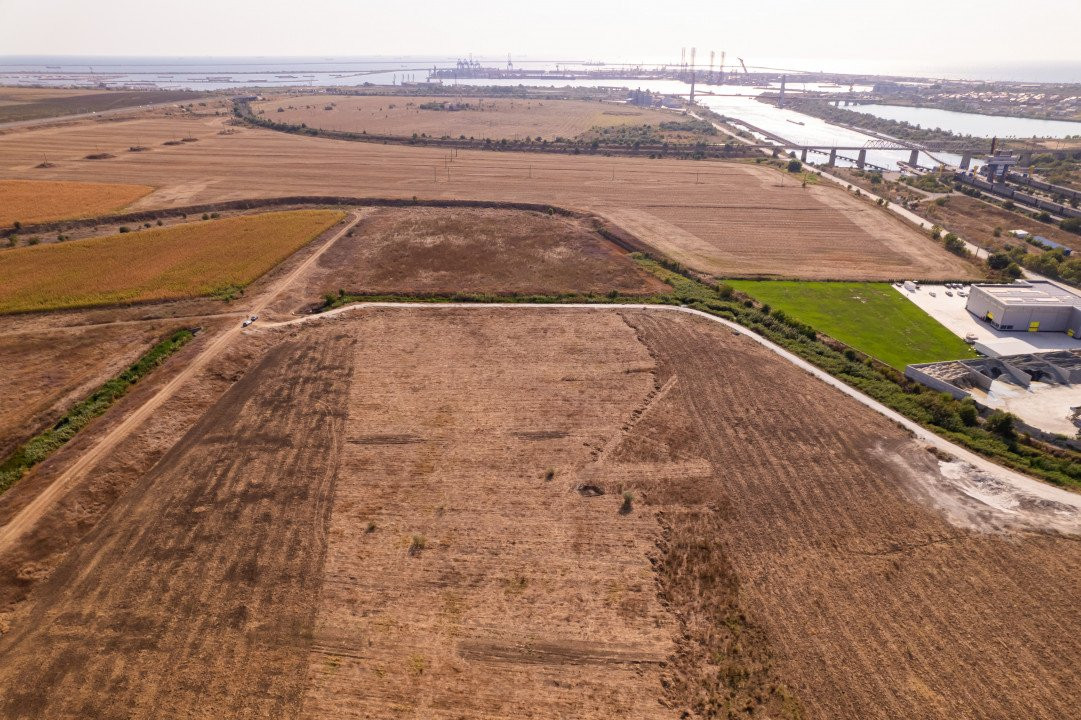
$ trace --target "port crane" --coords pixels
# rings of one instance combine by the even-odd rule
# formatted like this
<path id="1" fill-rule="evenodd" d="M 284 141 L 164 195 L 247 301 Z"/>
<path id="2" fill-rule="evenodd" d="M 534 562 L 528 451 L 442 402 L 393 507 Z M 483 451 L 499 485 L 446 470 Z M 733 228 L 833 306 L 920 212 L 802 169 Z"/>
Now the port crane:
<path id="1" fill-rule="evenodd" d="M 744 61 L 741 57 L 737 57 L 737 59 L 740 63 L 745 74 L 749 74 L 749 72 L 746 65 Z"/>

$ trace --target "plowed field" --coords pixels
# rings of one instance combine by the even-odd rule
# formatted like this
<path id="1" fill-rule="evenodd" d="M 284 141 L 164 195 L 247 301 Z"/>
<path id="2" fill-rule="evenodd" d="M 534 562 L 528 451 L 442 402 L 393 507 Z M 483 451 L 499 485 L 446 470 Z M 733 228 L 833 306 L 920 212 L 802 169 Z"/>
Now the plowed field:
<path id="1" fill-rule="evenodd" d="M 1081 613 L 1075 598 L 1081 551 L 1074 540 L 1021 530 L 1010 521 L 1031 509 L 1002 513 L 959 495 L 953 523 L 927 503 L 927 488 L 944 481 L 936 460 L 890 423 L 743 337 L 713 323 L 669 311 L 435 308 L 365 310 L 278 332 L 277 344 L 209 411 L 31 595 L 0 642 L 0 711 L 4 716 L 493 718 L 544 717 L 684 717 L 933 718 L 1069 718 L 1081 697 L 1075 680 Z"/>
<path id="2" fill-rule="evenodd" d="M 415 208 L 376 210 L 365 219 L 352 236 L 344 238 L 320 258 L 319 265 L 308 282 L 304 300 L 318 299 L 341 288 L 353 293 L 524 293 L 550 294 L 567 292 L 647 294 L 668 292 L 671 288 L 637 267 L 624 250 L 592 231 L 584 221 L 515 210 Z"/>
<path id="3" fill-rule="evenodd" d="M 558 137 L 570 139 L 595 127 L 654 124 L 680 119 L 677 113 L 597 101 L 534 99 L 515 99 L 445 96 L 435 97 L 353 96 L 320 95 L 316 96 L 288 96 L 256 104 L 252 110 L 265 112 L 265 118 L 274 122 L 306 125 L 316 128 L 382 135 L 407 136 L 421 133 L 436 137 L 491 139 L 520 139 L 526 137 L 553 140 Z M 429 103 L 468 104 L 469 108 L 455 111 L 424 109 L 420 105 Z"/>
<path id="4" fill-rule="evenodd" d="M 979 270 L 884 211 L 830 186 L 801 188 L 789 175 L 752 164 L 473 151 L 450 154 L 443 149 L 337 141 L 247 128 L 229 135 L 218 135 L 221 119 L 176 118 L 148 119 L 13 133 L 0 137 L 0 173 L 22 176 L 138 182 L 160 188 L 137 204 L 140 209 L 210 201 L 303 194 L 525 201 L 599 212 L 634 231 L 643 241 L 701 271 L 727 276 L 768 275 L 814 279 L 956 279 L 980 276 Z M 151 132 L 203 138 L 198 142 L 144 153 L 124 152 L 134 138 Z M 96 162 L 81 159 L 95 148 L 110 149 L 117 157 Z M 56 168 L 33 169 L 45 151 Z"/>

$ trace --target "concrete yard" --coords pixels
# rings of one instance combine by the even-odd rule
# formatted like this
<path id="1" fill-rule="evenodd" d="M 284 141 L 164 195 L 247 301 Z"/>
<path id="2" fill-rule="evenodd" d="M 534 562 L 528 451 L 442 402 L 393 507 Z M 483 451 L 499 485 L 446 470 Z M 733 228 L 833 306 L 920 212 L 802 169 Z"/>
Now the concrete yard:
<path id="1" fill-rule="evenodd" d="M 976 349 L 994 357 L 1017 354 L 1081 348 L 1081 339 L 1071 338 L 1064 333 L 1052 332 L 1039 332 L 1035 333 L 997 330 L 988 323 L 980 320 L 965 309 L 967 298 L 958 296 L 955 290 L 952 297 L 945 294 L 947 289 L 941 285 L 929 285 L 923 284 L 915 293 L 894 285 L 894 289 L 913 302 L 947 328 L 963 339 L 970 333 L 976 336 Z M 931 291 L 936 293 L 935 298 L 930 295 Z"/>
<path id="2" fill-rule="evenodd" d="M 1058 433 L 1072 437 L 1078 435 L 1078 427 L 1072 420 L 1073 410 L 1081 406 L 1081 385 L 1060 385 L 1033 381 L 1028 389 L 1009 382 L 995 379 L 988 392 L 976 387 L 968 388 L 968 392 L 976 401 L 993 408 L 1000 409 L 1013 413 L 1029 424 L 1051 433 Z"/>

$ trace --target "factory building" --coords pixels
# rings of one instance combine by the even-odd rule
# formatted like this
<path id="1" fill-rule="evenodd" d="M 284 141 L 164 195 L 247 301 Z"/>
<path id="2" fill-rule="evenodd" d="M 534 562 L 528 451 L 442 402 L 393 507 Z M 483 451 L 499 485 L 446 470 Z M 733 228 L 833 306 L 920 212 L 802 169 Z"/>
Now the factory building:
<path id="1" fill-rule="evenodd" d="M 1041 280 L 1019 281 L 1009 285 L 974 284 L 970 288 L 966 308 L 972 314 L 999 330 L 1025 332 L 1064 332 L 1072 337 L 1081 337 L 1081 296 L 1055 283 Z"/>

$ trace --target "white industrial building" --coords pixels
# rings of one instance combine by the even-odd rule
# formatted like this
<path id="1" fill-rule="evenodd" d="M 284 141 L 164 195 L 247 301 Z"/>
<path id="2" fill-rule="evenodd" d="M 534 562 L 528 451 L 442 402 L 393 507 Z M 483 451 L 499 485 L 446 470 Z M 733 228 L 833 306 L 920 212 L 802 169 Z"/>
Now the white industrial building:
<path id="1" fill-rule="evenodd" d="M 1081 337 L 1081 296 L 1060 285 L 1044 280 L 1023 280 L 1007 285 L 975 284 L 970 287 L 966 308 L 970 313 L 992 325 L 996 330 L 1026 332 L 1062 332 L 1072 337 Z"/>

